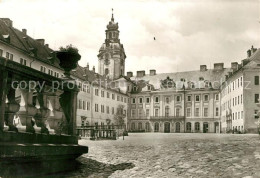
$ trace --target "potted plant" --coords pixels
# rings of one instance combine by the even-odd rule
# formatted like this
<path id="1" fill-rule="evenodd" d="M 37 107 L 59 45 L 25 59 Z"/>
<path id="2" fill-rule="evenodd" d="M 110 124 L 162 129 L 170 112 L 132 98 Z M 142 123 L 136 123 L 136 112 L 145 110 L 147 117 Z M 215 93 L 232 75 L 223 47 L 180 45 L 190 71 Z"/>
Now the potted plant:
<path id="1" fill-rule="evenodd" d="M 81 56 L 78 52 L 78 49 L 70 44 L 65 47 L 61 47 L 60 46 L 59 51 L 56 52 L 56 56 L 60 61 L 60 67 L 64 69 L 64 75 L 68 78 L 70 78 L 70 72 L 71 70 L 76 68 L 77 66 L 78 61 L 80 60 Z"/>

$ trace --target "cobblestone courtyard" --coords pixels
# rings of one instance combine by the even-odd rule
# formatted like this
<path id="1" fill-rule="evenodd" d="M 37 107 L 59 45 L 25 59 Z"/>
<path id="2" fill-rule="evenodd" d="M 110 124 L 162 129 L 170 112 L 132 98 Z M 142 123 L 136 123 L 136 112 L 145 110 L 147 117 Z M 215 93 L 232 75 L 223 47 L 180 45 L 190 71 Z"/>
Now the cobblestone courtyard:
<path id="1" fill-rule="evenodd" d="M 198 134 L 176 134 L 154 133 L 138 133 L 131 134 L 122 141 L 122 137 L 116 141 L 99 141 L 81 140 L 80 144 L 89 146 L 89 153 L 79 159 L 83 164 L 79 170 L 70 174 L 69 176 L 98 177 L 150 177 L 248 177 L 260 177 L 260 137 L 256 135 Z"/>

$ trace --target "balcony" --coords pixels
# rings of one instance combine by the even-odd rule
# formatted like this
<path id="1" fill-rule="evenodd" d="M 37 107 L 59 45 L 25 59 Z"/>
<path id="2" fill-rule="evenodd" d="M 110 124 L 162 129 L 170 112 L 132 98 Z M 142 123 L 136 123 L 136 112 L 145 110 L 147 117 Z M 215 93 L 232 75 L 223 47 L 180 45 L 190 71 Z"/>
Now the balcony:
<path id="1" fill-rule="evenodd" d="M 151 116 L 150 119 L 153 120 L 182 120 L 186 118 L 183 116 Z"/>

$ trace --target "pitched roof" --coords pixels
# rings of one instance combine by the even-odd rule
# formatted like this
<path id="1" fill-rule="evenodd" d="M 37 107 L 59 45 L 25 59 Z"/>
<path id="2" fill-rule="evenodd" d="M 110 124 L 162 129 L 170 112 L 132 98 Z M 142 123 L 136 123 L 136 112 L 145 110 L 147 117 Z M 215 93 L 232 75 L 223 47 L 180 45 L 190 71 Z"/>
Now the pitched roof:
<path id="1" fill-rule="evenodd" d="M 55 57 L 54 51 L 47 46 L 29 36 L 24 32 L 21 31 L 17 29 L 12 26 L 12 22 L 10 19 L 6 18 L 0 18 L 0 41 L 13 46 L 14 47 L 29 55 L 38 59 L 39 60 L 54 66 L 60 68 L 59 64 L 59 60 Z"/>
<path id="2" fill-rule="evenodd" d="M 195 71 L 190 71 L 171 73 L 164 73 L 153 75 L 146 75 L 142 77 L 131 77 L 132 82 L 133 81 L 137 81 L 141 80 L 145 81 L 154 86 L 155 90 L 159 90 L 161 87 L 161 81 L 162 81 L 168 78 L 172 80 L 176 85 L 177 90 L 178 89 L 182 89 L 184 85 L 187 89 L 189 82 L 193 82 L 195 86 L 195 88 L 200 88 L 205 86 L 205 85 L 201 83 L 205 83 L 205 81 L 211 82 L 211 83 L 215 82 L 214 88 L 218 88 L 220 85 L 219 80 L 220 82 L 222 78 L 223 80 L 225 76 L 231 69 L 229 68 L 225 68 L 222 70 L 209 69 L 205 71 L 199 71 L 201 70 Z"/>

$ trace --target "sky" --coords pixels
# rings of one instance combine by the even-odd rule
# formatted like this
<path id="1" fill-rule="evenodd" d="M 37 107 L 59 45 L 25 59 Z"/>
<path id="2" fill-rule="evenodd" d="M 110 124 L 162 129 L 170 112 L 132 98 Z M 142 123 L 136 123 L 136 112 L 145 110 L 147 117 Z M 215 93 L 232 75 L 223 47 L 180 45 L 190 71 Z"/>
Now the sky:
<path id="1" fill-rule="evenodd" d="M 50 48 L 56 50 L 61 46 L 65 46 L 71 44 L 77 47 L 82 57 L 79 64 L 83 66 L 89 63 L 91 69 L 93 65 L 98 66 L 98 51 L 105 39 L 105 34 L 106 26 L 111 18 L 111 10 L 113 7 L 115 21 L 119 23 L 120 37 L 120 41 L 124 46 L 127 57 L 126 60 L 126 71 L 130 71 L 135 72 L 139 70 L 145 70 L 148 74 L 150 69 L 154 69 L 159 73 L 165 73 L 198 70 L 200 65 L 206 65 L 211 69 L 214 63 L 224 62 L 225 67 L 230 67 L 231 62 L 239 62 L 246 57 L 246 52 L 252 45 L 260 49 L 260 0 L 254 0 L 153 0 L 54 0 L 0 0 L 0 17 L 10 18 L 13 22 L 13 26 L 18 29 L 27 29 L 28 35 L 36 39 L 45 39 L 45 43 L 49 44 Z"/>

